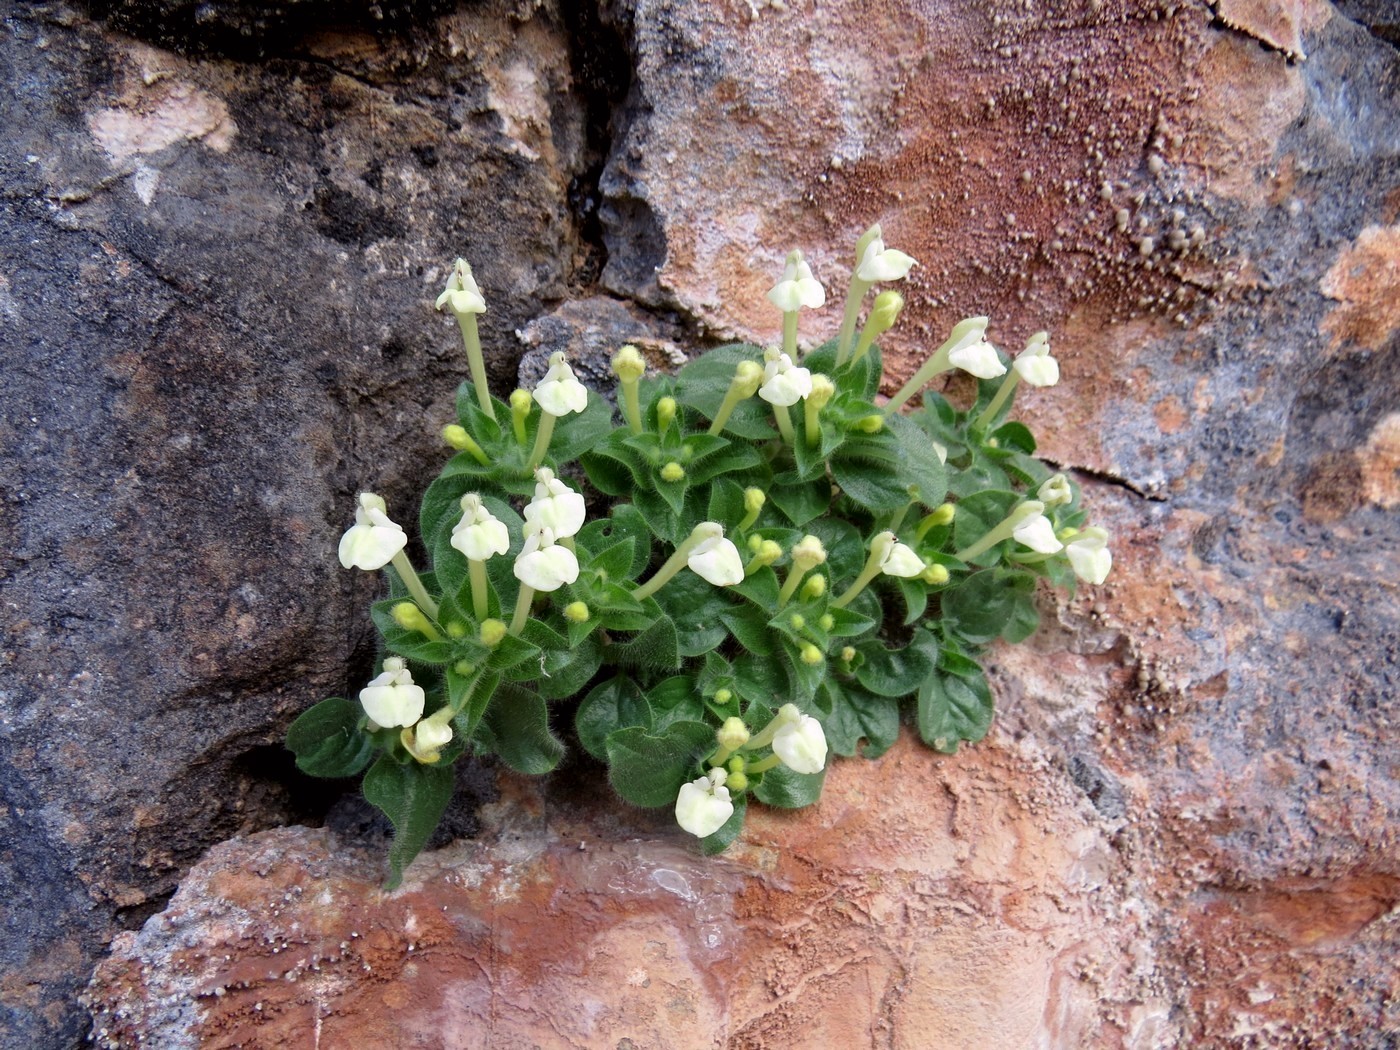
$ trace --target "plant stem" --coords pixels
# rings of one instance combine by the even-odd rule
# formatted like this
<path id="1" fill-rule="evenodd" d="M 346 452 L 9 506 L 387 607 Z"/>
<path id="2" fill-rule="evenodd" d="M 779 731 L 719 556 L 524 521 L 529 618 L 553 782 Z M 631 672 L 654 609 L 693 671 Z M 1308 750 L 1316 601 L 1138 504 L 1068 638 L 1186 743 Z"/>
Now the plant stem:
<path id="1" fill-rule="evenodd" d="M 841 367 L 846 361 L 849 355 L 862 300 L 872 284 L 862 281 L 853 274 L 848 291 L 843 320 L 837 339 L 837 350 L 836 367 Z"/>
<path id="2" fill-rule="evenodd" d="M 784 442 L 791 448 L 794 444 L 795 438 L 791 420 L 787 406 L 774 404 L 773 413 L 781 436 Z"/>
<path id="3" fill-rule="evenodd" d="M 972 425 L 974 429 L 982 430 L 991 422 L 1016 388 L 1019 380 L 1019 373 L 1012 367 L 1008 372 L 1000 387 L 987 407 L 977 418 Z"/>
<path id="4" fill-rule="evenodd" d="M 509 631 L 510 635 L 519 635 L 525 625 L 535 593 L 535 589 L 522 582 L 520 588 Z"/>
<path id="5" fill-rule="evenodd" d="M 473 610 L 478 622 L 484 621 L 488 616 L 488 588 L 485 562 L 478 559 L 469 559 L 469 582 L 472 595 Z"/>
<path id="6" fill-rule="evenodd" d="M 403 551 L 399 551 L 393 556 L 391 563 L 404 583 L 410 595 L 428 617 L 435 620 L 438 614 L 438 605 L 428 594 L 419 577 Z"/>
<path id="7" fill-rule="evenodd" d="M 462 313 L 457 315 L 479 404 L 488 417 L 495 421 L 494 408 L 488 386 L 476 317 L 475 313 Z"/>
<path id="8" fill-rule="evenodd" d="M 528 471 L 533 471 L 542 463 L 552 438 L 556 417 L 547 411 L 542 411 L 541 417 L 534 447 L 531 453 L 527 466 Z"/>

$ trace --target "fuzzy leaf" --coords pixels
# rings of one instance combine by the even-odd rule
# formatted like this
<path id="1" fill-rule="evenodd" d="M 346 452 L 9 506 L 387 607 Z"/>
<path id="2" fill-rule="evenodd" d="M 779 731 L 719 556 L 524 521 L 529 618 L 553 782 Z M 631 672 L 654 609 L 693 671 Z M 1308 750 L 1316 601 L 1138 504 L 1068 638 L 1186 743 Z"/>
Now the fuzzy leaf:
<path id="1" fill-rule="evenodd" d="M 831 714 L 824 720 L 823 725 L 829 747 L 837 754 L 849 757 L 859 753 L 867 758 L 875 758 L 887 751 L 899 736 L 899 699 L 869 693 L 853 683 L 847 682 L 837 685 L 829 680 L 825 687 L 831 693 Z"/>
<path id="2" fill-rule="evenodd" d="M 826 770 L 813 774 L 800 774 L 784 766 L 778 766 L 762 774 L 762 778 L 752 791 L 755 797 L 766 804 L 780 808 L 793 809 L 805 807 L 819 800 L 824 782 Z"/>
<path id="3" fill-rule="evenodd" d="M 592 755 L 601 760 L 607 760 L 606 739 L 611 734 L 623 728 L 651 729 L 653 720 L 651 710 L 642 692 L 630 678 L 618 676 L 594 687 L 581 703 L 575 717 L 575 725 L 581 745 Z"/>
<path id="4" fill-rule="evenodd" d="M 363 783 L 364 798 L 388 817 L 394 828 L 394 836 L 389 852 L 390 873 L 384 888 L 391 891 L 401 883 L 404 870 L 425 846 L 452 797 L 454 785 L 453 766 L 446 764 L 426 766 L 418 763 L 400 764 L 385 753 L 366 773 Z"/>
<path id="5" fill-rule="evenodd" d="M 536 775 L 550 772 L 564 755 L 564 746 L 550 731 L 548 710 L 544 700 L 538 693 L 513 684 L 503 684 L 497 691 L 478 728 L 476 738 L 483 748 L 499 756 L 507 765 L 521 773 Z"/>
<path id="6" fill-rule="evenodd" d="M 364 712 L 358 703 L 337 697 L 323 700 L 299 716 L 288 729 L 287 746 L 296 756 L 296 766 L 309 775 L 326 778 L 352 777 L 366 767 L 374 751 L 374 740 L 360 729 Z"/>
<path id="7" fill-rule="evenodd" d="M 702 722 L 680 721 L 671 724 L 659 735 L 638 727 L 625 728 L 608 735 L 606 748 L 610 782 L 623 798 L 635 805 L 646 807 L 675 805 L 681 785 L 697 776 L 699 763 L 716 748 L 715 729 Z"/>
<path id="8" fill-rule="evenodd" d="M 960 741 L 977 742 L 985 736 L 992 722 L 994 703 L 984 672 L 974 662 L 945 650 L 945 657 L 938 672 L 928 678 L 919 691 L 917 705 L 917 723 L 920 736 L 925 743 L 941 752 L 955 753 Z"/>

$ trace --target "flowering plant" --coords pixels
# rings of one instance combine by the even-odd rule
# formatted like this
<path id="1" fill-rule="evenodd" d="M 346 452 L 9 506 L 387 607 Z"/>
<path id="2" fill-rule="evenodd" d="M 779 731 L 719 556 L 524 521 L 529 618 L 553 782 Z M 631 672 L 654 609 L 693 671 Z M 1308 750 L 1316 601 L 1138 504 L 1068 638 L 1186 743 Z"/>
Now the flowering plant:
<path id="1" fill-rule="evenodd" d="M 459 320 L 470 367 L 444 438 L 456 453 L 426 490 L 416 524 L 432 569 L 419 573 L 405 551 L 407 536 L 379 497 L 365 492 L 339 550 L 344 566 L 386 572 L 388 595 L 371 608 L 383 642 L 382 671 L 355 699 L 329 698 L 295 720 L 287 738 L 302 770 L 325 778 L 364 774 L 363 793 L 394 823 L 390 884 L 426 843 L 453 793 L 453 763 L 464 754 L 493 755 L 516 770 L 539 775 L 555 768 L 566 748 L 556 732 L 566 709 L 581 747 L 605 765 L 616 793 L 635 806 L 668 807 L 708 854 L 725 849 L 740 832 L 749 803 L 802 808 L 820 797 L 828 754 L 878 756 L 893 744 L 906 712 L 925 744 L 946 753 L 986 735 L 994 703 L 978 657 L 993 639 L 1021 641 L 1037 628 L 1037 580 L 1074 590 L 1077 579 L 1100 584 L 1112 566 L 1105 530 L 1085 527 L 1078 486 L 1037 459 L 1031 431 L 1006 417 L 1017 382 L 1046 387 L 1059 379 L 1043 332 L 1014 361 L 986 340 L 987 318 L 965 319 L 891 400 L 878 403 L 883 368 L 875 340 L 895 323 L 904 300 L 892 290 L 879 293 L 860 327 L 864 300 L 877 284 L 904 278 L 915 260 L 886 246 L 876 226 L 859 241 L 838 338 L 801 355 L 796 339 L 798 310 L 822 306 L 826 294 L 798 251 L 768 297 L 784 314 L 782 349 L 730 344 L 704 353 L 673 374 L 651 374 L 636 347 L 617 351 L 619 425 L 608 402 L 582 385 L 559 353 L 538 386 L 499 402 L 487 389 L 475 319 L 487 307 L 467 264 L 459 260 L 439 304 Z M 916 412 L 898 411 L 936 375 L 956 367 L 980 378 L 976 401 L 965 410 L 928 391 Z"/>

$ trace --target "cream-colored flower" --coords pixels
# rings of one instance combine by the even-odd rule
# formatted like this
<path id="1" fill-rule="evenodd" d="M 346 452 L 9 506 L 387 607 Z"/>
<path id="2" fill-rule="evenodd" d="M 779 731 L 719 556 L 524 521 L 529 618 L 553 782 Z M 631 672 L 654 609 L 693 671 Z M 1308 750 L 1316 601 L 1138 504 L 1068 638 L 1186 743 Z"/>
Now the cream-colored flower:
<path id="1" fill-rule="evenodd" d="M 771 348 L 765 351 L 765 361 L 763 381 L 758 391 L 760 397 L 771 404 L 786 407 L 790 407 L 810 394 L 812 390 L 811 374 L 808 369 L 794 365 L 788 354 Z"/>
<path id="2" fill-rule="evenodd" d="M 588 391 L 577 378 L 566 360 L 563 351 L 557 351 L 550 356 L 548 371 L 533 392 L 534 401 L 546 412 L 553 416 L 560 417 L 571 413 L 584 411 L 587 405 Z"/>
<path id="3" fill-rule="evenodd" d="M 484 505 L 476 493 L 468 493 L 461 498 L 462 517 L 454 527 L 450 544 L 470 560 L 485 561 L 494 556 L 507 553 L 510 543 L 507 526 L 493 515 Z"/>
<path id="4" fill-rule="evenodd" d="M 1013 360 L 1013 366 L 1022 380 L 1031 386 L 1046 387 L 1055 385 L 1059 378 L 1059 369 L 1057 360 L 1051 355 L 1046 332 L 1040 332 L 1032 336 L 1024 350 Z"/>
<path id="5" fill-rule="evenodd" d="M 517 579 L 538 592 L 551 592 L 576 581 L 579 574 L 579 565 L 575 553 L 567 548 L 555 544 L 555 537 L 552 530 L 527 524 L 524 545 L 513 566 L 513 572 Z"/>
<path id="6" fill-rule="evenodd" d="M 439 311 L 446 305 L 456 315 L 486 313 L 486 303 L 474 279 L 470 265 L 460 258 L 455 261 L 452 274 L 444 291 L 436 300 L 435 306 Z"/>
<path id="7" fill-rule="evenodd" d="M 700 838 L 706 837 L 718 831 L 732 816 L 734 809 L 728 790 L 724 785 L 728 775 L 724 769 L 713 769 L 708 776 L 704 776 L 681 786 L 675 808 L 676 820 L 682 829 Z"/>
<path id="8" fill-rule="evenodd" d="M 823 287 L 814 277 L 800 250 L 793 250 L 787 257 L 783 277 L 767 294 L 768 300 L 784 312 L 794 312 L 803 307 L 819 308 L 825 304 L 825 293 Z"/>
<path id="9" fill-rule="evenodd" d="M 556 478 L 552 471 L 544 467 L 535 470 L 536 484 L 533 500 L 524 507 L 524 518 L 527 523 L 552 530 L 556 540 L 576 535 L 584 524 L 586 513 L 586 504 L 583 496 Z"/>
<path id="10" fill-rule="evenodd" d="M 715 523 L 703 523 L 713 526 L 713 531 L 707 532 L 691 550 L 687 559 L 687 567 L 715 586 L 732 586 L 744 581 L 744 567 L 738 548 L 723 535 L 723 527 Z"/>
<path id="11" fill-rule="evenodd" d="M 808 715 L 803 714 L 797 721 L 784 723 L 774 735 L 772 744 L 773 751 L 786 766 L 798 773 L 807 774 L 819 773 L 824 767 L 827 754 L 827 743 L 820 722 Z"/>
<path id="12" fill-rule="evenodd" d="M 396 657 L 384 659 L 384 671 L 360 691 L 359 698 L 369 718 L 380 727 L 412 726 L 422 717 L 426 697 L 423 689 L 415 684 L 404 660 Z"/>
<path id="13" fill-rule="evenodd" d="M 1073 499 L 1073 493 L 1068 478 L 1062 473 L 1057 473 L 1040 485 L 1036 493 L 1037 499 L 1048 507 L 1052 507 L 1071 503 Z"/>
<path id="14" fill-rule="evenodd" d="M 903 252 L 886 248 L 882 236 L 877 235 L 866 247 L 856 271 L 857 278 L 869 284 L 903 279 L 916 263 L 914 259 Z"/>
<path id="15" fill-rule="evenodd" d="M 414 727 L 402 729 L 400 740 L 404 747 L 420 763 L 432 765 L 439 761 L 442 749 L 451 741 L 453 734 L 452 725 L 442 718 L 441 713 L 420 721 Z"/>
<path id="16" fill-rule="evenodd" d="M 1085 528 L 1065 545 L 1066 554 L 1077 577 L 1087 583 L 1100 586 L 1104 581 L 1112 568 L 1112 555 L 1107 546 L 1108 534 L 1103 528 L 1091 526 Z"/>
<path id="17" fill-rule="evenodd" d="M 1053 554 L 1063 549 L 1063 545 L 1056 536 L 1052 524 L 1043 512 L 1045 508 L 1044 504 L 1038 501 L 1026 501 L 1017 508 L 1012 535 L 1020 543 L 1040 553 Z"/>
<path id="18" fill-rule="evenodd" d="M 388 564 L 407 544 L 407 536 L 401 527 L 388 518 L 385 501 L 375 494 L 366 492 L 359 495 L 354 524 L 343 535 L 338 548 L 339 561 L 346 568 L 354 567 L 368 571 L 377 570 Z"/>
<path id="19" fill-rule="evenodd" d="M 923 561 L 911 547 L 899 542 L 892 543 L 880 566 L 880 571 L 886 575 L 902 578 L 913 578 L 922 574 L 926 567 Z"/>
<path id="20" fill-rule="evenodd" d="M 951 364 L 981 379 L 991 379 L 1005 375 L 1007 370 L 1000 360 L 994 346 L 985 340 L 985 335 L 979 334 L 975 340 L 968 340 L 950 350 L 947 357 Z"/>

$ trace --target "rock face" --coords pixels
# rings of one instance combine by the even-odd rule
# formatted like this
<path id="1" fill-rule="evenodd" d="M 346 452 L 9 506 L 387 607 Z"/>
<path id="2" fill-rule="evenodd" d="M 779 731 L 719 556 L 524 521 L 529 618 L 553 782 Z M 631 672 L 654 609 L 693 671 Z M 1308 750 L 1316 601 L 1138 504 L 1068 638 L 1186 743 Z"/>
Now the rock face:
<path id="1" fill-rule="evenodd" d="M 613 1048 L 889 1046 L 893 1047 L 1088 1046 L 1163 1029 L 1166 1009 L 1141 998 L 1152 964 L 1126 952 L 1144 918 L 1128 904 L 1122 864 L 1103 821 L 1070 780 L 1014 746 L 985 748 L 935 766 L 908 737 L 878 764 L 844 762 L 833 768 L 820 806 L 799 816 L 763 813 L 728 857 L 706 861 L 665 821 L 629 826 L 606 797 L 551 799 L 508 775 L 501 802 L 487 808 L 488 832 L 423 859 L 399 892 L 383 895 L 379 859 L 345 847 L 331 832 L 292 827 L 217 846 L 190 874 L 168 909 L 137 934 L 121 934 L 89 990 L 98 1046 L 309 1046 Z"/>
<path id="2" fill-rule="evenodd" d="M 1393 757 L 1400 665 L 1396 580 L 1400 470 L 1400 114 L 1395 22 L 1382 3 L 1260 0 L 1194 6 L 1113 0 L 1034 11 L 1015 3 L 693 3 L 416 5 L 250 4 L 105 4 L 107 24 L 59 4 L 7 9 L 0 38 L 0 340 L 4 347 L 4 685 L 0 777 L 5 806 L 0 1044 L 69 1046 L 85 1025 L 73 995 L 112 934 L 137 927 L 213 842 L 323 813 L 329 797 L 303 795 L 277 742 L 295 712 L 365 677 L 371 580 L 343 575 L 330 555 L 357 486 L 407 508 L 439 459 L 432 442 L 462 371 L 451 325 L 428 309 L 455 254 L 478 265 L 496 389 L 509 390 L 522 349 L 589 346 L 636 329 L 663 354 L 677 331 L 773 337 L 779 318 L 762 299 L 790 246 L 806 250 L 834 305 L 802 322 L 808 339 L 834 330 L 851 239 L 872 219 L 919 261 L 892 361 L 907 374 L 961 315 L 987 312 L 998 343 L 1049 328 L 1065 379 L 1023 409 L 1051 459 L 1077 471 L 1115 537 L 1111 584 L 1053 610 L 1030 645 L 994 654 L 1000 723 L 983 749 L 948 761 L 908 747 L 872 766 L 842 763 L 817 814 L 757 820 L 733 859 L 700 863 L 661 825 L 619 823 L 609 800 L 578 793 L 583 771 L 560 775 L 542 814 L 513 780 L 486 837 L 426 857 L 401 895 L 381 898 L 362 836 L 298 830 L 237 839 L 202 861 L 165 915 L 122 937 L 91 991 L 98 1029 L 153 1045 L 254 1045 L 394 1016 L 428 1042 L 483 1017 L 502 1045 L 690 1045 L 695 1031 L 726 1045 L 1389 1046 L 1399 1039 L 1395 906 L 1400 900 L 1400 774 Z M 874 801 L 907 781 L 925 790 L 885 824 Z"/>

